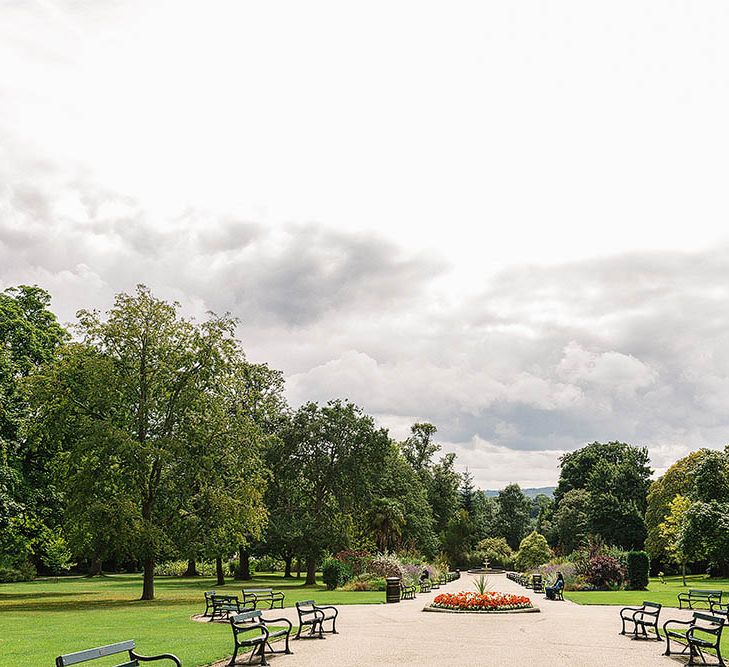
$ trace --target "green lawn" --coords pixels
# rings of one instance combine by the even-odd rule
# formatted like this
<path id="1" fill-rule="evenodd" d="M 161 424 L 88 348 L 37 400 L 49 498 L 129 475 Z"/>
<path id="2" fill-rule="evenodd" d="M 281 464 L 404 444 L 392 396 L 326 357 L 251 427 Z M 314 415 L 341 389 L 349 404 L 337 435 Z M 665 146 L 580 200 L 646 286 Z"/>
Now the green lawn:
<path id="1" fill-rule="evenodd" d="M 40 579 L 33 582 L 0 585 L 0 667 L 23 664 L 52 667 L 56 655 L 134 638 L 141 654 L 174 652 L 186 667 L 206 665 L 232 654 L 232 634 L 225 624 L 192 622 L 190 616 L 204 611 L 204 591 L 213 589 L 239 595 L 242 583 L 230 580 L 224 587 L 216 587 L 212 578 L 186 578 L 158 577 L 156 581 L 156 600 L 149 602 L 138 601 L 142 584 L 140 575 L 113 575 L 96 578 L 66 577 L 59 580 Z M 285 591 L 287 608 L 300 600 L 313 599 L 322 604 L 384 603 L 385 592 L 357 592 L 327 591 L 323 586 L 303 587 L 301 579 L 285 580 L 280 574 L 264 575 L 244 584 L 248 587 L 272 587 Z M 113 664 L 114 660 L 93 662 L 100 667 Z"/>
<path id="2" fill-rule="evenodd" d="M 722 590 L 725 598 L 729 599 L 729 579 L 711 579 L 705 575 L 692 575 L 687 577 L 687 586 L 683 587 L 681 577 L 664 577 L 665 583 L 661 583 L 657 578 L 651 578 L 647 591 L 595 591 L 591 592 L 583 591 L 565 591 L 565 598 L 582 605 L 613 605 L 622 607 L 629 606 L 640 606 L 644 600 L 660 603 L 665 607 L 678 607 L 677 596 L 679 592 L 687 592 L 690 588 Z M 722 635 L 721 647 L 723 655 L 729 655 L 729 633 L 725 629 Z M 659 626 L 672 617 L 670 610 L 661 610 Z M 616 620 L 616 627 L 619 627 L 619 620 Z"/>
<path id="3" fill-rule="evenodd" d="M 687 587 L 682 586 L 681 577 L 664 577 L 665 583 L 661 583 L 657 578 L 651 578 L 647 591 L 565 591 L 565 597 L 579 604 L 588 605 L 608 605 L 631 606 L 640 605 L 644 599 L 659 603 L 665 606 L 678 607 L 677 596 L 679 592 L 687 592 L 690 588 L 723 590 L 725 597 L 729 599 L 729 579 L 711 579 L 705 575 L 689 575 L 687 579 Z"/>

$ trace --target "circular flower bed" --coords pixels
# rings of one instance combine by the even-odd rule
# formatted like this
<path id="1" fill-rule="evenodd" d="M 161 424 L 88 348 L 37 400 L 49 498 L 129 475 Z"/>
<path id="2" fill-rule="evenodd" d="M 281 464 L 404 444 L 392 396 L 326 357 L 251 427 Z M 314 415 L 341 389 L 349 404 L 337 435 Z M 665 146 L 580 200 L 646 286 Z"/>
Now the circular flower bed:
<path id="1" fill-rule="evenodd" d="M 510 611 L 533 608 L 531 600 L 525 596 L 496 592 L 487 592 L 482 594 L 471 591 L 453 593 L 443 593 L 435 597 L 430 607 L 455 611 L 481 611 L 485 612 Z"/>

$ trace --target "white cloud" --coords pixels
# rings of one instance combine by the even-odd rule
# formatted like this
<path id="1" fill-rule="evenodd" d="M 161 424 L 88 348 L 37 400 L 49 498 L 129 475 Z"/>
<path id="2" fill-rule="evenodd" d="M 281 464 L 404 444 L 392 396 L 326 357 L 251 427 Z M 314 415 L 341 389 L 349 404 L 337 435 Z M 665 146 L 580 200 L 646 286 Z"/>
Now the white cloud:
<path id="1" fill-rule="evenodd" d="M 190 314 L 229 310 L 242 319 L 241 336 L 252 358 L 284 369 L 292 402 L 348 395 L 402 437 L 415 419 L 436 422 L 442 438 L 491 487 L 515 479 L 537 485 L 556 478 L 555 456 L 594 439 L 621 439 L 649 446 L 658 468 L 692 448 L 726 442 L 729 345 L 726 234 L 729 137 L 729 90 L 722 84 L 729 55 L 729 7 L 718 0 L 656 8 L 647 0 L 620 1 L 603 7 L 574 0 L 549 5 L 531 0 L 513 6 L 464 0 L 443 10 L 436 4 L 376 1 L 359 7 L 330 1 L 192 4 L 158 0 L 100 2 L 6 3 L 0 8 L 0 182 L 0 287 L 34 281 L 51 290 L 60 317 L 69 321 L 79 307 L 108 307 L 115 293 L 147 282 L 161 297 L 180 300 Z"/>

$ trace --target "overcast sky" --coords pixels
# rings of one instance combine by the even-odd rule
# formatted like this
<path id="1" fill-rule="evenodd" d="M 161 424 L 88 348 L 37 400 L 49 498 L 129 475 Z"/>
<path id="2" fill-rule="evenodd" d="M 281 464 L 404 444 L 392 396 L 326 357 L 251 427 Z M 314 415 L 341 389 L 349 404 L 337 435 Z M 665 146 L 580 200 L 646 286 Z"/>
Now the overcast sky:
<path id="1" fill-rule="evenodd" d="M 485 489 L 517 481 L 528 487 L 556 482 L 559 455 L 592 441 L 616 439 L 648 446 L 657 471 L 692 449 L 729 442 L 729 5 L 723 0 L 397 2 L 216 2 L 0 0 L 0 287 L 35 282 L 52 292 L 54 310 L 67 322 L 80 307 L 108 308 L 115 293 L 145 282 L 161 297 L 179 299 L 189 315 L 230 311 L 241 319 L 240 335 L 250 358 L 284 370 L 291 404 L 346 396 L 401 438 L 412 422 L 426 420 L 438 425 L 440 441 Z"/>

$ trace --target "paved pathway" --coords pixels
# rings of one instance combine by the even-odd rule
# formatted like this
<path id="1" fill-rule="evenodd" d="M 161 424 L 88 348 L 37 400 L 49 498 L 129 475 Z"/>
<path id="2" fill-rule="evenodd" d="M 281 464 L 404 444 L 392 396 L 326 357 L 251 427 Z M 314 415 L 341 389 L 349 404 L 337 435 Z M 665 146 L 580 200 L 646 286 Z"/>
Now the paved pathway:
<path id="1" fill-rule="evenodd" d="M 542 612 L 532 614 L 503 614 L 485 615 L 426 613 L 421 610 L 437 594 L 444 591 L 475 590 L 471 575 L 464 574 L 460 579 L 430 594 L 419 594 L 416 599 L 388 605 L 349 605 L 339 607 L 338 635 L 326 635 L 326 639 L 300 640 L 292 643 L 293 656 L 272 656 L 270 662 L 275 667 L 351 667 L 417 665 L 422 667 L 441 665 L 517 666 L 618 667 L 674 667 L 685 664 L 685 660 L 662 656 L 664 644 L 656 641 L 635 641 L 619 635 L 618 606 L 580 606 L 568 601 L 560 602 L 545 600 L 542 595 L 530 595 Z M 489 575 L 490 586 L 493 590 L 523 594 L 530 593 L 502 575 Z M 688 613 L 667 609 L 665 617 L 686 618 Z M 295 610 L 283 610 L 295 622 Z"/>

